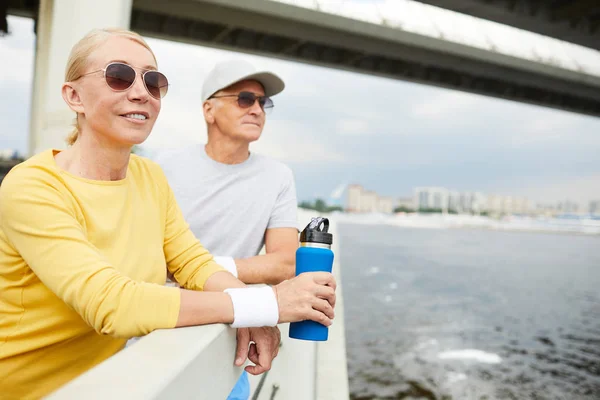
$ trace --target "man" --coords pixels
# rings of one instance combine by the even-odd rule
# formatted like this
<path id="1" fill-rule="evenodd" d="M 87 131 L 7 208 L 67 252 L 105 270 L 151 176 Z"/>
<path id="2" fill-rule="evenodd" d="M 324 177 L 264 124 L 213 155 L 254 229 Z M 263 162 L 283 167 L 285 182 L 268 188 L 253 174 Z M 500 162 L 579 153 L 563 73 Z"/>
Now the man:
<path id="1" fill-rule="evenodd" d="M 217 64 L 205 79 L 202 89 L 203 113 L 207 128 L 208 139 L 206 144 L 158 154 L 154 158 L 162 166 L 186 219 L 194 233 L 204 246 L 216 255 L 215 260 L 246 284 L 276 284 L 295 275 L 295 252 L 298 247 L 297 214 L 297 200 L 293 175 L 290 169 L 280 162 L 250 152 L 249 145 L 260 138 L 266 121 L 266 113 L 274 106 L 271 97 L 284 90 L 284 82 L 272 72 L 258 71 L 249 62 L 234 60 Z M 244 374 L 229 399 L 249 398 L 248 377 Z M 249 343 L 248 331 L 239 330 L 238 336 L 237 366 L 244 362 L 243 346 Z M 250 349 L 251 362 L 263 350 L 277 354 L 257 341 Z M 266 365 L 260 365 L 255 372 L 270 368 L 271 357 Z M 258 255 L 264 244 L 266 254 Z"/>

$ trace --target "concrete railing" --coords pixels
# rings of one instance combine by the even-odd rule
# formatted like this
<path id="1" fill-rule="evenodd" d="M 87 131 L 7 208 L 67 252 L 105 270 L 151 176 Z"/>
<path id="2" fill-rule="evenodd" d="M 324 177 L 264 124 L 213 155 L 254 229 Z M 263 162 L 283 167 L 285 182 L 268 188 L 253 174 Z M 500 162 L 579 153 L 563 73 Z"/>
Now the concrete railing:
<path id="1" fill-rule="evenodd" d="M 225 325 L 204 326 L 155 331 L 74 380 L 50 396 L 51 400 L 78 399 L 126 399 L 130 400 L 163 399 L 225 399 L 243 370 L 233 365 L 236 345 L 235 330 Z M 344 334 L 343 301 L 339 263 L 338 238 L 335 231 L 335 222 L 330 226 L 335 236 L 333 249 L 336 254 L 334 269 L 338 282 L 336 316 L 327 342 L 315 343 L 288 339 L 288 324 L 281 324 L 282 344 L 279 354 L 268 373 L 255 377 L 251 375 L 252 400 L 308 400 L 339 400 L 349 398 Z M 311 214 L 300 209 L 301 226 L 310 219 Z"/>
<path id="2" fill-rule="evenodd" d="M 74 380 L 49 397 L 51 399 L 163 399 L 188 398 L 225 399 L 242 371 L 233 365 L 233 358 L 236 342 L 234 330 L 223 325 L 204 326 L 155 331 Z"/>

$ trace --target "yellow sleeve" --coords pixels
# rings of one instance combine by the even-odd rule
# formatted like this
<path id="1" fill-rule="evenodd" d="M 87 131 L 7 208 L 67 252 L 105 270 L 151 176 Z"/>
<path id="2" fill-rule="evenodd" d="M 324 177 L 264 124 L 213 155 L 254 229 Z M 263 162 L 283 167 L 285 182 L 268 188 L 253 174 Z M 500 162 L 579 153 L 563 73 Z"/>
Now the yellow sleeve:
<path id="1" fill-rule="evenodd" d="M 160 175 L 160 183 L 162 187 L 162 192 L 167 200 L 167 205 L 165 229 L 164 251 L 167 267 L 181 286 L 190 290 L 202 291 L 208 278 L 215 273 L 226 270 L 215 262 L 212 255 L 202 245 L 190 229 L 177 203 L 173 192 L 168 183 L 165 175 L 157 164 Z"/>
<path id="2" fill-rule="evenodd" d="M 87 238 L 83 228 L 77 219 L 75 210 L 61 189 L 63 183 L 50 173 L 34 168 L 17 168 L 8 174 L 0 187 L 0 226 L 9 242 L 46 287 L 78 313 L 86 323 L 95 329 L 98 333 L 127 338 L 146 334 L 156 329 L 175 327 L 181 306 L 179 289 L 154 284 L 137 282 L 119 273 Z"/>

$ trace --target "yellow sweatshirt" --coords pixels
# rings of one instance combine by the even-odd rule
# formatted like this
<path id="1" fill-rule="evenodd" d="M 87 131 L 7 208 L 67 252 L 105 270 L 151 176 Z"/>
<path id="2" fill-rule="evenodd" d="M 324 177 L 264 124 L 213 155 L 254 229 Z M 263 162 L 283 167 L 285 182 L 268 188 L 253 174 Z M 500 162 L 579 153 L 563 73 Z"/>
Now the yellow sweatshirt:
<path id="1" fill-rule="evenodd" d="M 158 164 L 132 154 L 125 179 L 117 181 L 98 181 L 81 178 L 59 169 L 54 160 L 55 151 L 48 150 L 16 166 L 5 178 L 0 188 L 0 398 L 30 399 L 44 396 L 122 349 L 127 339 L 157 330 L 176 326 L 180 305 L 179 289 L 165 286 L 167 267 L 181 285 L 191 290 L 202 290 L 205 282 L 213 273 L 223 270 L 189 230 L 163 173 Z"/>

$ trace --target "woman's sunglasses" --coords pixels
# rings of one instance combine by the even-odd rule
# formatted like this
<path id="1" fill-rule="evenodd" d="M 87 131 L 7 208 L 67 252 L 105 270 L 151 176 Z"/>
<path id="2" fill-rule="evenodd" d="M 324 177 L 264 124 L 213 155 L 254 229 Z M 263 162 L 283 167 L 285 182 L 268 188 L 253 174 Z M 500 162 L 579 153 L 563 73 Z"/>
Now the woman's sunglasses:
<path id="1" fill-rule="evenodd" d="M 118 62 L 114 62 L 109 64 L 103 69 L 87 73 L 81 76 L 85 76 L 102 71 L 107 84 L 113 91 L 124 91 L 132 87 L 136 79 L 137 75 L 136 71 L 132 66 Z M 168 81 L 165 75 L 157 71 L 151 70 L 147 70 L 141 74 L 146 89 L 151 96 L 157 99 L 164 97 L 167 93 L 168 89 Z"/>
<path id="2" fill-rule="evenodd" d="M 270 97 L 266 96 L 258 96 L 251 92 L 242 91 L 238 94 L 226 95 L 211 96 L 210 98 L 235 97 L 237 97 L 237 102 L 240 108 L 246 109 L 252 107 L 258 99 L 259 105 L 263 111 L 267 112 L 274 107 L 273 101 Z"/>

